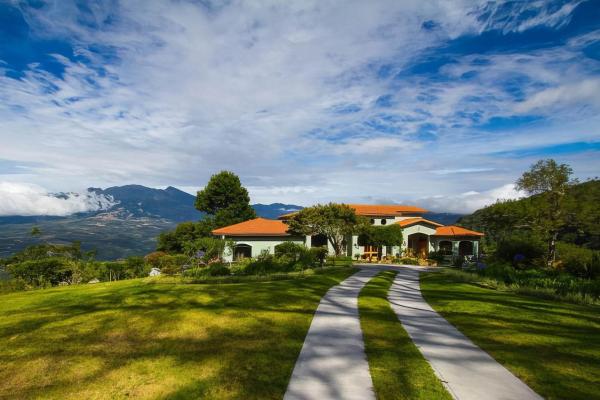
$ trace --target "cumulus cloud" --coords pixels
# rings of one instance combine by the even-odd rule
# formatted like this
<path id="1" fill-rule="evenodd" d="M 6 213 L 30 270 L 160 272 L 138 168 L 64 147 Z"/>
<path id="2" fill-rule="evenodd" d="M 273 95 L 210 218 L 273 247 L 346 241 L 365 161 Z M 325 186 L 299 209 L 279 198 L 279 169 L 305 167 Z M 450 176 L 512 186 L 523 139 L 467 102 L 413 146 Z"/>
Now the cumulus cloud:
<path id="1" fill-rule="evenodd" d="M 35 216 L 39 215 L 56 216 L 65 216 L 81 212 L 96 211 L 110 208 L 114 203 L 113 199 L 109 197 L 90 192 L 84 194 L 72 193 L 51 194 L 43 188 L 35 184 L 31 184 L 4 182 L 0 182 L 0 216 Z"/>
<path id="2" fill-rule="evenodd" d="M 510 200 L 525 197 L 526 193 L 515 189 L 515 184 L 506 184 L 499 187 L 480 192 L 474 191 L 469 191 L 458 195 L 450 196 L 442 196 L 444 195 L 423 198 L 419 200 L 419 204 L 433 211 L 466 214 L 492 204 L 500 200 Z"/>

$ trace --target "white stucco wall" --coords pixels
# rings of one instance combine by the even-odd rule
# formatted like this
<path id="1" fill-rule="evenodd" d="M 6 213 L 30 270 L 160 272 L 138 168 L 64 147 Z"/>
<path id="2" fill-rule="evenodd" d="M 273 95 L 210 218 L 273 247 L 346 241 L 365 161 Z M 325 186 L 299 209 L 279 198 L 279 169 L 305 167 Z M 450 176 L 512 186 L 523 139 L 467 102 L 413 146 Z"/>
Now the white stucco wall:
<path id="1" fill-rule="evenodd" d="M 263 251 L 267 251 L 271 254 L 274 254 L 275 246 L 285 242 L 292 242 L 305 245 L 306 238 L 302 237 L 292 237 L 288 236 L 282 237 L 241 237 L 237 236 L 235 237 L 224 237 L 224 239 L 230 240 L 237 244 L 245 244 L 251 246 L 251 257 L 258 257 Z M 228 262 L 233 261 L 233 253 L 227 250 L 226 249 L 223 259 Z"/>

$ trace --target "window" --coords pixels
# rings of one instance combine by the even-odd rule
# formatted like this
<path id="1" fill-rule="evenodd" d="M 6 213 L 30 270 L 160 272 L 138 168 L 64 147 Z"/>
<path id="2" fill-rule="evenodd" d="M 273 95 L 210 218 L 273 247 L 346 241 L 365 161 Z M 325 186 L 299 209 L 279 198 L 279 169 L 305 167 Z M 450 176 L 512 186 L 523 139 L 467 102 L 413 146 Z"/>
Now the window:
<path id="1" fill-rule="evenodd" d="M 370 219 L 370 222 L 372 225 L 375 224 L 375 219 Z"/>
<path id="2" fill-rule="evenodd" d="M 244 244 L 236 244 L 234 248 L 234 252 L 233 256 L 235 261 L 238 261 L 245 258 L 251 258 L 252 254 L 252 248 L 250 245 Z"/>
<path id="3" fill-rule="evenodd" d="M 440 241 L 438 247 L 439 245 L 439 252 L 443 255 L 452 255 L 452 242 L 448 241 Z"/>
<path id="4" fill-rule="evenodd" d="M 386 219 L 382 219 L 381 221 L 381 225 L 386 225 L 387 221 Z"/>

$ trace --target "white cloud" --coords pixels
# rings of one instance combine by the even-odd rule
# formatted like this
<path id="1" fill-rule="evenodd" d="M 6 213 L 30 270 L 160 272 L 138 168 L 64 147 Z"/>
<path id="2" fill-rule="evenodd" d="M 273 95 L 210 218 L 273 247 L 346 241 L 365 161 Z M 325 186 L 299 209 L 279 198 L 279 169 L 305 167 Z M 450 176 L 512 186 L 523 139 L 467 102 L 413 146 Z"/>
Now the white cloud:
<path id="1" fill-rule="evenodd" d="M 506 184 L 499 187 L 480 192 L 474 191 L 470 191 L 457 195 L 441 195 L 419 199 L 419 204 L 433 211 L 442 212 L 448 212 L 464 214 L 471 213 L 488 205 L 490 205 L 500 200 L 510 200 L 525 197 L 526 193 L 516 190 L 515 184 Z"/>
<path id="2" fill-rule="evenodd" d="M 568 83 L 542 90 L 534 94 L 526 100 L 516 105 L 515 110 L 520 113 L 543 110 L 544 113 L 548 113 L 554 110 L 558 107 L 563 108 L 576 104 L 580 104 L 595 108 L 600 107 L 600 79 L 594 78 L 590 78 Z"/>
<path id="3" fill-rule="evenodd" d="M 485 155 L 517 145 L 555 143 L 598 134 L 597 124 L 581 115 L 577 102 L 589 102 L 588 116 L 599 110 L 590 97 L 574 97 L 567 110 L 547 112 L 544 106 L 531 108 L 562 123 L 550 129 L 485 137 L 472 127 L 493 117 L 515 114 L 515 109 L 547 98 L 571 77 L 585 82 L 598 67 L 578 60 L 582 47 L 597 39 L 589 34 L 565 46 L 533 52 L 500 52 L 458 57 L 455 64 L 442 68 L 440 81 L 414 75 L 398 80 L 393 77 L 451 39 L 488 28 L 493 19 L 479 20 L 474 8 L 481 10 L 488 1 L 431 1 L 325 2 L 319 1 L 256 3 L 234 1 L 208 7 L 201 3 L 128 1 L 116 7 L 97 1 L 92 15 L 82 16 L 74 3 L 65 0 L 46 7 L 25 9 L 32 36 L 73 42 L 78 60 L 54 56 L 65 69 L 60 78 L 33 64 L 19 80 L 4 76 L 0 62 L 0 159 L 29 163 L 27 180 L 54 190 L 136 183 L 157 187 L 171 185 L 195 192 L 215 171 L 233 169 L 251 189 L 253 201 L 281 201 L 309 204 L 334 198 L 349 201 L 371 196 L 411 201 L 435 191 L 446 193 L 475 189 L 512 180 L 531 161 L 521 160 L 476 174 L 478 179 L 464 176 L 496 161 Z M 556 27 L 568 20 L 569 8 L 545 9 L 542 1 L 522 6 L 538 12 L 530 24 Z M 420 131 L 424 123 L 436 125 L 436 141 L 424 142 Z M 393 107 L 383 110 L 372 107 L 379 95 L 393 96 Z M 516 99 L 502 85 L 516 79 L 525 99 Z M 509 30 L 522 30 L 525 25 L 512 18 L 496 18 L 510 23 Z M 342 104 L 354 105 L 355 112 L 343 114 L 331 112 Z M 377 78 L 377 67 L 390 65 L 389 78 Z M 433 32 L 422 29 L 423 21 L 436 21 Z M 480 75 L 471 79 L 460 79 L 471 70 Z M 588 170 L 593 170 L 594 162 L 584 161 Z M 574 129 L 568 124 L 574 121 L 583 124 Z"/>
<path id="4" fill-rule="evenodd" d="M 31 184 L 4 182 L 0 182 L 0 216 L 11 216 L 15 215 L 26 216 L 46 215 L 49 216 L 65 216 L 81 212 L 94 211 L 106 209 L 115 204 L 113 200 L 103 195 L 88 192 L 84 194 L 72 193 L 63 194 L 59 196 L 49 193 L 43 188 L 37 185 Z"/>
<path id="5" fill-rule="evenodd" d="M 443 169 L 430 171 L 433 173 L 439 175 L 440 175 L 463 174 L 468 173 L 489 172 L 495 170 L 492 168 L 460 168 L 456 169 Z"/>

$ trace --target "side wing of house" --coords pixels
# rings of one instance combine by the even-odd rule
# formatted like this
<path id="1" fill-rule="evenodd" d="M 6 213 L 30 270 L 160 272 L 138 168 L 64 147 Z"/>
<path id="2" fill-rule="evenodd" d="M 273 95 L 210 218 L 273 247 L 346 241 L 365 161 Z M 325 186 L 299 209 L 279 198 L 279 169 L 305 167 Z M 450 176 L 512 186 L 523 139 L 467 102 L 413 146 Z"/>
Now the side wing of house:
<path id="1" fill-rule="evenodd" d="M 282 243 L 291 241 L 300 244 L 306 244 L 306 237 L 293 236 L 287 232 L 288 228 L 287 224 L 279 220 L 271 220 L 263 218 L 257 218 L 214 230 L 213 229 L 212 234 L 223 239 L 232 241 L 234 244 L 233 248 L 226 251 L 223 256 L 224 260 L 229 262 L 245 258 L 255 258 L 265 251 L 273 255 L 276 246 Z"/>

